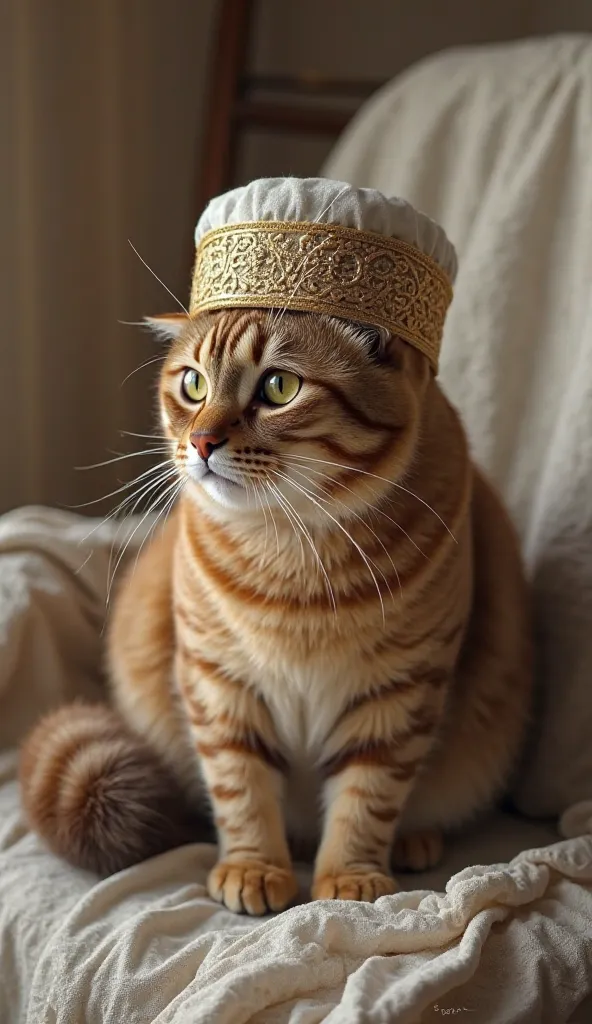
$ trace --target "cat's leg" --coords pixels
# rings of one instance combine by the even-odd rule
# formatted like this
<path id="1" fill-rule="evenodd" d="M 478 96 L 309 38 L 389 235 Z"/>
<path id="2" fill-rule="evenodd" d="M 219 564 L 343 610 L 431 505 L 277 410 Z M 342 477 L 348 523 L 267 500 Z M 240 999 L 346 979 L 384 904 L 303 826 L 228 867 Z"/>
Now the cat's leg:
<path id="1" fill-rule="evenodd" d="M 396 892 L 398 887 L 389 870 L 390 853 L 398 811 L 390 790 L 391 782 L 388 769 L 381 766 L 364 766 L 349 764 L 326 785 L 325 798 L 328 805 L 321 844 L 316 857 L 312 890 L 313 899 L 340 899 L 373 901 L 383 895 Z"/>
<path id="2" fill-rule="evenodd" d="M 226 675 L 221 667 L 207 662 L 179 646 L 177 675 L 190 722 L 191 731 L 213 808 L 219 843 L 219 860 L 208 878 L 208 891 L 212 897 L 234 911 L 256 915 L 284 909 L 296 895 L 298 887 L 292 868 L 281 808 L 284 763 L 267 708 L 255 693 Z"/>
<path id="3" fill-rule="evenodd" d="M 422 765 L 431 747 L 440 716 L 447 672 L 435 673 L 432 669 L 428 682 L 414 681 L 413 687 L 399 681 L 358 701 L 353 709 L 341 717 L 330 739 L 331 755 L 324 765 L 326 777 L 325 794 L 326 813 L 322 838 L 315 865 L 312 898 L 335 898 L 372 901 L 383 895 L 397 891 L 397 885 L 390 873 L 391 853 L 398 821 Z M 433 685 L 437 675 L 442 684 Z"/>

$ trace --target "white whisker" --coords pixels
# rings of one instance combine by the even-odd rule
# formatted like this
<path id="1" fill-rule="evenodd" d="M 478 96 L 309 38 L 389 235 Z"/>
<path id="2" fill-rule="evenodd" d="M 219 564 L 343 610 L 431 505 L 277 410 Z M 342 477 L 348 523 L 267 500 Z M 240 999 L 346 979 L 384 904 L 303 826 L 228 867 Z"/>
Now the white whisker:
<path id="1" fill-rule="evenodd" d="M 137 552 L 134 567 L 134 573 L 135 573 L 140 555 L 147 539 L 153 534 L 158 524 L 161 517 L 166 513 L 162 523 L 163 529 L 170 512 L 178 496 L 187 482 L 187 478 L 179 480 L 170 498 L 165 503 L 162 509 L 158 513 L 154 522 L 150 527 L 143 539 Z"/>
<path id="2" fill-rule="evenodd" d="M 288 299 L 288 304 L 298 289 L 306 278 L 306 267 L 309 259 L 325 242 L 321 242 L 312 248 L 305 256 L 302 262 L 298 268 L 300 275 L 297 279 L 293 290 Z M 321 219 L 341 196 L 347 191 L 350 186 L 346 184 L 338 193 L 319 213 L 312 224 L 319 224 Z M 288 305 L 287 304 L 279 308 L 277 314 L 273 317 L 270 327 L 270 331 L 276 327 L 288 310 Z"/>
<path id="3" fill-rule="evenodd" d="M 326 511 L 325 505 L 337 504 L 349 514 L 362 523 L 363 527 L 369 531 L 375 538 L 387 556 L 395 573 L 402 599 L 403 593 L 400 578 L 395 564 L 388 550 L 382 540 L 360 515 L 356 513 L 343 503 L 334 498 L 330 500 L 317 496 L 323 507 L 323 511 Z M 394 597 L 387 577 L 380 567 L 368 556 L 369 562 L 375 567 L 382 577 L 391 598 L 394 602 Z M 301 485 L 298 486 L 302 493 L 311 498 L 315 497 L 314 493 Z M 352 537 L 348 534 L 352 543 L 356 544 Z M 289 477 L 285 476 L 286 481 L 290 481 Z"/>
<path id="4" fill-rule="evenodd" d="M 177 471 L 174 466 L 164 472 L 154 480 L 149 480 L 143 484 L 141 488 L 130 495 L 126 496 L 117 506 L 94 526 L 89 532 L 78 544 L 81 544 L 87 541 L 93 534 L 110 520 L 118 515 L 129 504 L 139 496 L 140 499 L 156 487 L 160 483 L 167 479 Z M 140 478 L 138 478 L 131 483 L 138 483 Z M 160 469 L 162 465 L 153 468 Z"/>
<path id="5" fill-rule="evenodd" d="M 266 556 L 268 537 L 268 519 L 267 512 L 263 503 L 263 494 L 258 489 L 254 482 L 247 480 L 246 482 L 252 491 L 255 499 L 259 504 L 264 517 L 265 525 L 264 547 L 260 563 L 260 567 L 264 565 Z M 266 501 L 269 509 L 269 502 L 265 494 Z"/>
<path id="6" fill-rule="evenodd" d="M 371 562 L 368 558 L 363 550 L 351 536 L 351 535 L 336 518 L 329 513 L 320 502 L 299 485 L 284 474 L 277 474 L 282 476 L 288 484 L 298 490 L 331 519 L 335 524 L 348 538 L 363 559 L 374 582 L 381 605 L 383 622 L 386 622 L 383 599 L 377 579 L 372 568 Z M 388 589 L 388 582 L 382 573 L 386 583 Z"/>
<path id="7" fill-rule="evenodd" d="M 164 472 L 155 480 L 149 480 L 122 501 L 104 521 L 117 516 L 125 510 L 125 514 L 118 527 L 111 543 L 111 548 L 109 553 L 108 578 L 113 583 L 111 572 L 111 567 L 113 563 L 114 551 L 117 540 L 124 525 L 131 517 L 140 503 L 145 499 L 153 495 L 155 491 L 176 474 L 176 468 L 173 466 Z M 129 543 L 130 538 L 123 544 Z"/>
<path id="8" fill-rule="evenodd" d="M 114 458 L 102 461 L 94 464 L 73 467 L 77 471 L 84 471 L 98 468 L 110 465 L 114 463 L 138 456 L 159 454 L 168 452 L 170 449 L 163 446 L 156 448 L 156 447 L 126 454 L 116 453 Z"/>
<path id="9" fill-rule="evenodd" d="M 383 482 L 389 484 L 396 489 L 408 494 L 417 500 L 435 515 L 455 543 L 458 543 L 455 536 L 440 515 L 423 499 L 418 495 L 397 482 L 370 472 L 340 463 L 330 461 L 306 456 L 301 456 L 294 454 L 282 457 L 314 462 L 317 463 L 327 465 L 357 473 Z"/>
<path id="10" fill-rule="evenodd" d="M 401 597 L 403 600 L 403 591 L 400 576 L 392 557 L 390 553 L 382 540 L 378 535 L 368 524 L 361 515 L 355 512 L 342 502 L 334 498 L 319 498 L 323 503 L 336 503 L 346 510 L 347 513 L 357 519 L 370 534 L 376 539 L 388 558 L 395 574 Z M 304 473 L 294 469 L 294 472 L 311 484 L 312 482 Z M 387 588 L 393 601 L 394 597 L 387 579 L 383 574 Z"/>
<path id="11" fill-rule="evenodd" d="M 374 505 L 367 505 L 368 509 L 372 511 L 374 514 L 382 516 L 394 525 L 409 541 L 422 557 L 426 558 L 428 557 L 406 530 L 394 519 L 386 514 L 383 510 Z M 328 480 L 336 483 L 335 479 L 325 472 L 317 470 L 307 466 L 306 468 L 309 472 Z M 357 497 L 356 492 L 350 487 L 338 480 L 337 485 L 348 492 Z M 372 492 L 376 497 L 380 499 L 380 497 L 374 489 Z"/>
<path id="12" fill-rule="evenodd" d="M 156 491 L 178 473 L 175 466 L 173 466 L 163 471 L 161 475 L 154 481 L 149 481 L 131 495 L 124 499 L 111 515 L 117 516 L 125 510 L 125 514 L 118 527 L 112 540 L 110 550 L 108 568 L 108 579 L 110 575 L 115 544 L 124 525 L 135 512 L 142 501 L 148 498 L 151 502 L 155 491 Z"/>
<path id="13" fill-rule="evenodd" d="M 124 484 L 115 490 L 99 498 L 78 505 L 70 506 L 71 509 L 82 508 L 99 503 L 109 498 L 128 490 L 144 478 L 155 472 L 162 467 L 165 463 L 160 463 L 155 466 L 150 468 L 142 473 L 135 479 Z M 166 463 L 172 460 L 165 460 Z"/>
<path id="14" fill-rule="evenodd" d="M 85 559 L 79 567 L 74 571 L 74 575 L 78 575 L 85 567 L 88 563 L 92 556 L 94 552 L 92 548 Z"/>
<path id="15" fill-rule="evenodd" d="M 183 304 L 157 275 L 139 253 L 129 238 L 128 243 L 141 262 L 152 275 L 161 285 L 174 300 L 182 310 L 189 318 L 190 314 Z"/>
<path id="16" fill-rule="evenodd" d="M 169 517 L 177 499 L 178 495 L 180 495 L 186 486 L 188 482 L 188 478 L 185 478 L 181 483 L 179 490 L 173 497 L 170 502 L 165 514 L 161 525 L 161 529 L 164 530 Z"/>
<path id="17" fill-rule="evenodd" d="M 300 528 L 312 551 L 317 563 L 324 577 L 325 583 L 334 614 L 337 613 L 336 601 L 333 588 L 328 573 L 305 522 L 294 507 L 284 495 L 268 479 L 268 485 L 272 490 L 277 500 L 284 499 L 298 523 Z"/>
<path id="18" fill-rule="evenodd" d="M 139 522 L 126 540 L 119 554 L 109 581 L 106 602 L 107 609 L 109 606 L 113 585 L 118 568 L 128 548 L 137 532 L 141 527 L 149 515 L 154 512 L 159 503 L 174 489 L 178 487 L 178 480 L 175 480 L 173 483 L 166 487 L 164 491 L 155 498 L 141 518 Z"/>
<path id="19" fill-rule="evenodd" d="M 130 431 L 122 430 L 119 432 L 121 436 L 127 436 L 139 438 L 145 438 L 150 440 L 165 441 L 171 443 L 171 439 L 165 435 L 153 434 L 147 434 L 134 432 Z"/>
<path id="20" fill-rule="evenodd" d="M 300 534 L 297 530 L 293 519 L 288 511 L 280 493 L 274 486 L 272 482 L 268 480 L 266 485 L 274 495 L 290 524 L 295 535 L 299 542 L 301 551 L 302 563 L 303 569 L 305 564 L 304 548 Z"/>
<path id="21" fill-rule="evenodd" d="M 136 373 L 140 370 L 154 363 L 163 361 L 167 358 L 167 354 L 157 356 L 145 361 L 138 366 L 131 370 L 121 382 L 120 387 L 121 387 Z"/>
<path id="22" fill-rule="evenodd" d="M 276 540 L 276 544 L 277 556 L 279 559 L 280 552 L 279 539 L 279 535 L 277 525 L 269 499 L 267 499 L 268 508 L 270 513 L 271 520 L 273 524 L 275 532 Z M 266 481 L 263 481 L 265 485 L 266 485 Z"/>
<path id="23" fill-rule="evenodd" d="M 306 270 L 308 262 L 313 254 L 323 246 L 324 241 L 317 244 L 306 253 L 297 269 L 298 276 L 293 289 L 287 300 L 289 303 L 302 283 L 306 278 Z M 286 304 L 280 307 L 271 322 L 269 330 L 271 332 L 278 324 L 290 307 Z"/>

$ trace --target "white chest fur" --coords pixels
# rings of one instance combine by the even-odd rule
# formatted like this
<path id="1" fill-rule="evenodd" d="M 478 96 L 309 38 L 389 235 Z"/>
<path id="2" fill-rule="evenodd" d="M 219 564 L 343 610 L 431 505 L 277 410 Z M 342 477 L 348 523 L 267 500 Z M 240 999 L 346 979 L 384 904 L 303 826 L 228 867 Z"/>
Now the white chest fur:
<path id="1" fill-rule="evenodd" d="M 298 665 L 282 666 L 280 672 L 269 672 L 259 685 L 273 718 L 275 729 L 282 748 L 289 761 L 316 761 L 321 753 L 324 740 L 338 716 L 350 697 L 355 681 L 349 679 L 346 665 L 334 657 L 319 655 L 303 659 Z"/>
<path id="2" fill-rule="evenodd" d="M 355 680 L 349 678 L 346 664 L 339 658 L 317 655 L 290 667 L 275 678 L 270 673 L 260 686 L 271 713 L 282 751 L 289 764 L 285 790 L 284 812 L 289 835 L 307 842 L 316 842 L 319 834 L 321 815 L 321 781 L 318 766 L 325 739 L 352 691 Z"/>

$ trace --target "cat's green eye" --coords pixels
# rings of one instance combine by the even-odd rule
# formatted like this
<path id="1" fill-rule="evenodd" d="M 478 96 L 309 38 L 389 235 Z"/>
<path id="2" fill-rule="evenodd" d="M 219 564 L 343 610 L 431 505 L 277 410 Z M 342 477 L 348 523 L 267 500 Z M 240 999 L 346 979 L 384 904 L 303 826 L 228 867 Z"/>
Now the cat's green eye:
<path id="1" fill-rule="evenodd" d="M 207 382 L 203 374 L 194 369 L 187 369 L 184 373 L 182 383 L 182 390 L 185 397 L 193 402 L 198 402 L 206 398 L 208 388 Z"/>
<path id="2" fill-rule="evenodd" d="M 263 379 L 261 385 L 261 397 L 270 404 L 275 405 L 285 405 L 292 401 L 297 395 L 300 389 L 302 381 L 300 377 L 290 371 L 275 370 L 267 374 Z"/>

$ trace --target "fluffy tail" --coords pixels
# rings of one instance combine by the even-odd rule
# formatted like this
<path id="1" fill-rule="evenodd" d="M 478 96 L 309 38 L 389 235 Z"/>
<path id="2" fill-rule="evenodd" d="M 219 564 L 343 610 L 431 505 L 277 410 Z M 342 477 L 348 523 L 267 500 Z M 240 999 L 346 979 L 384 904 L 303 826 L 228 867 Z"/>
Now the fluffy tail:
<path id="1" fill-rule="evenodd" d="M 24 808 L 30 823 L 53 851 L 77 866 L 106 876 L 165 850 L 198 839 L 196 821 L 191 821 L 179 785 L 148 746 L 128 731 L 115 713 L 103 706 L 78 704 L 65 706 L 43 718 L 26 739 L 21 753 L 20 778 Z"/>

